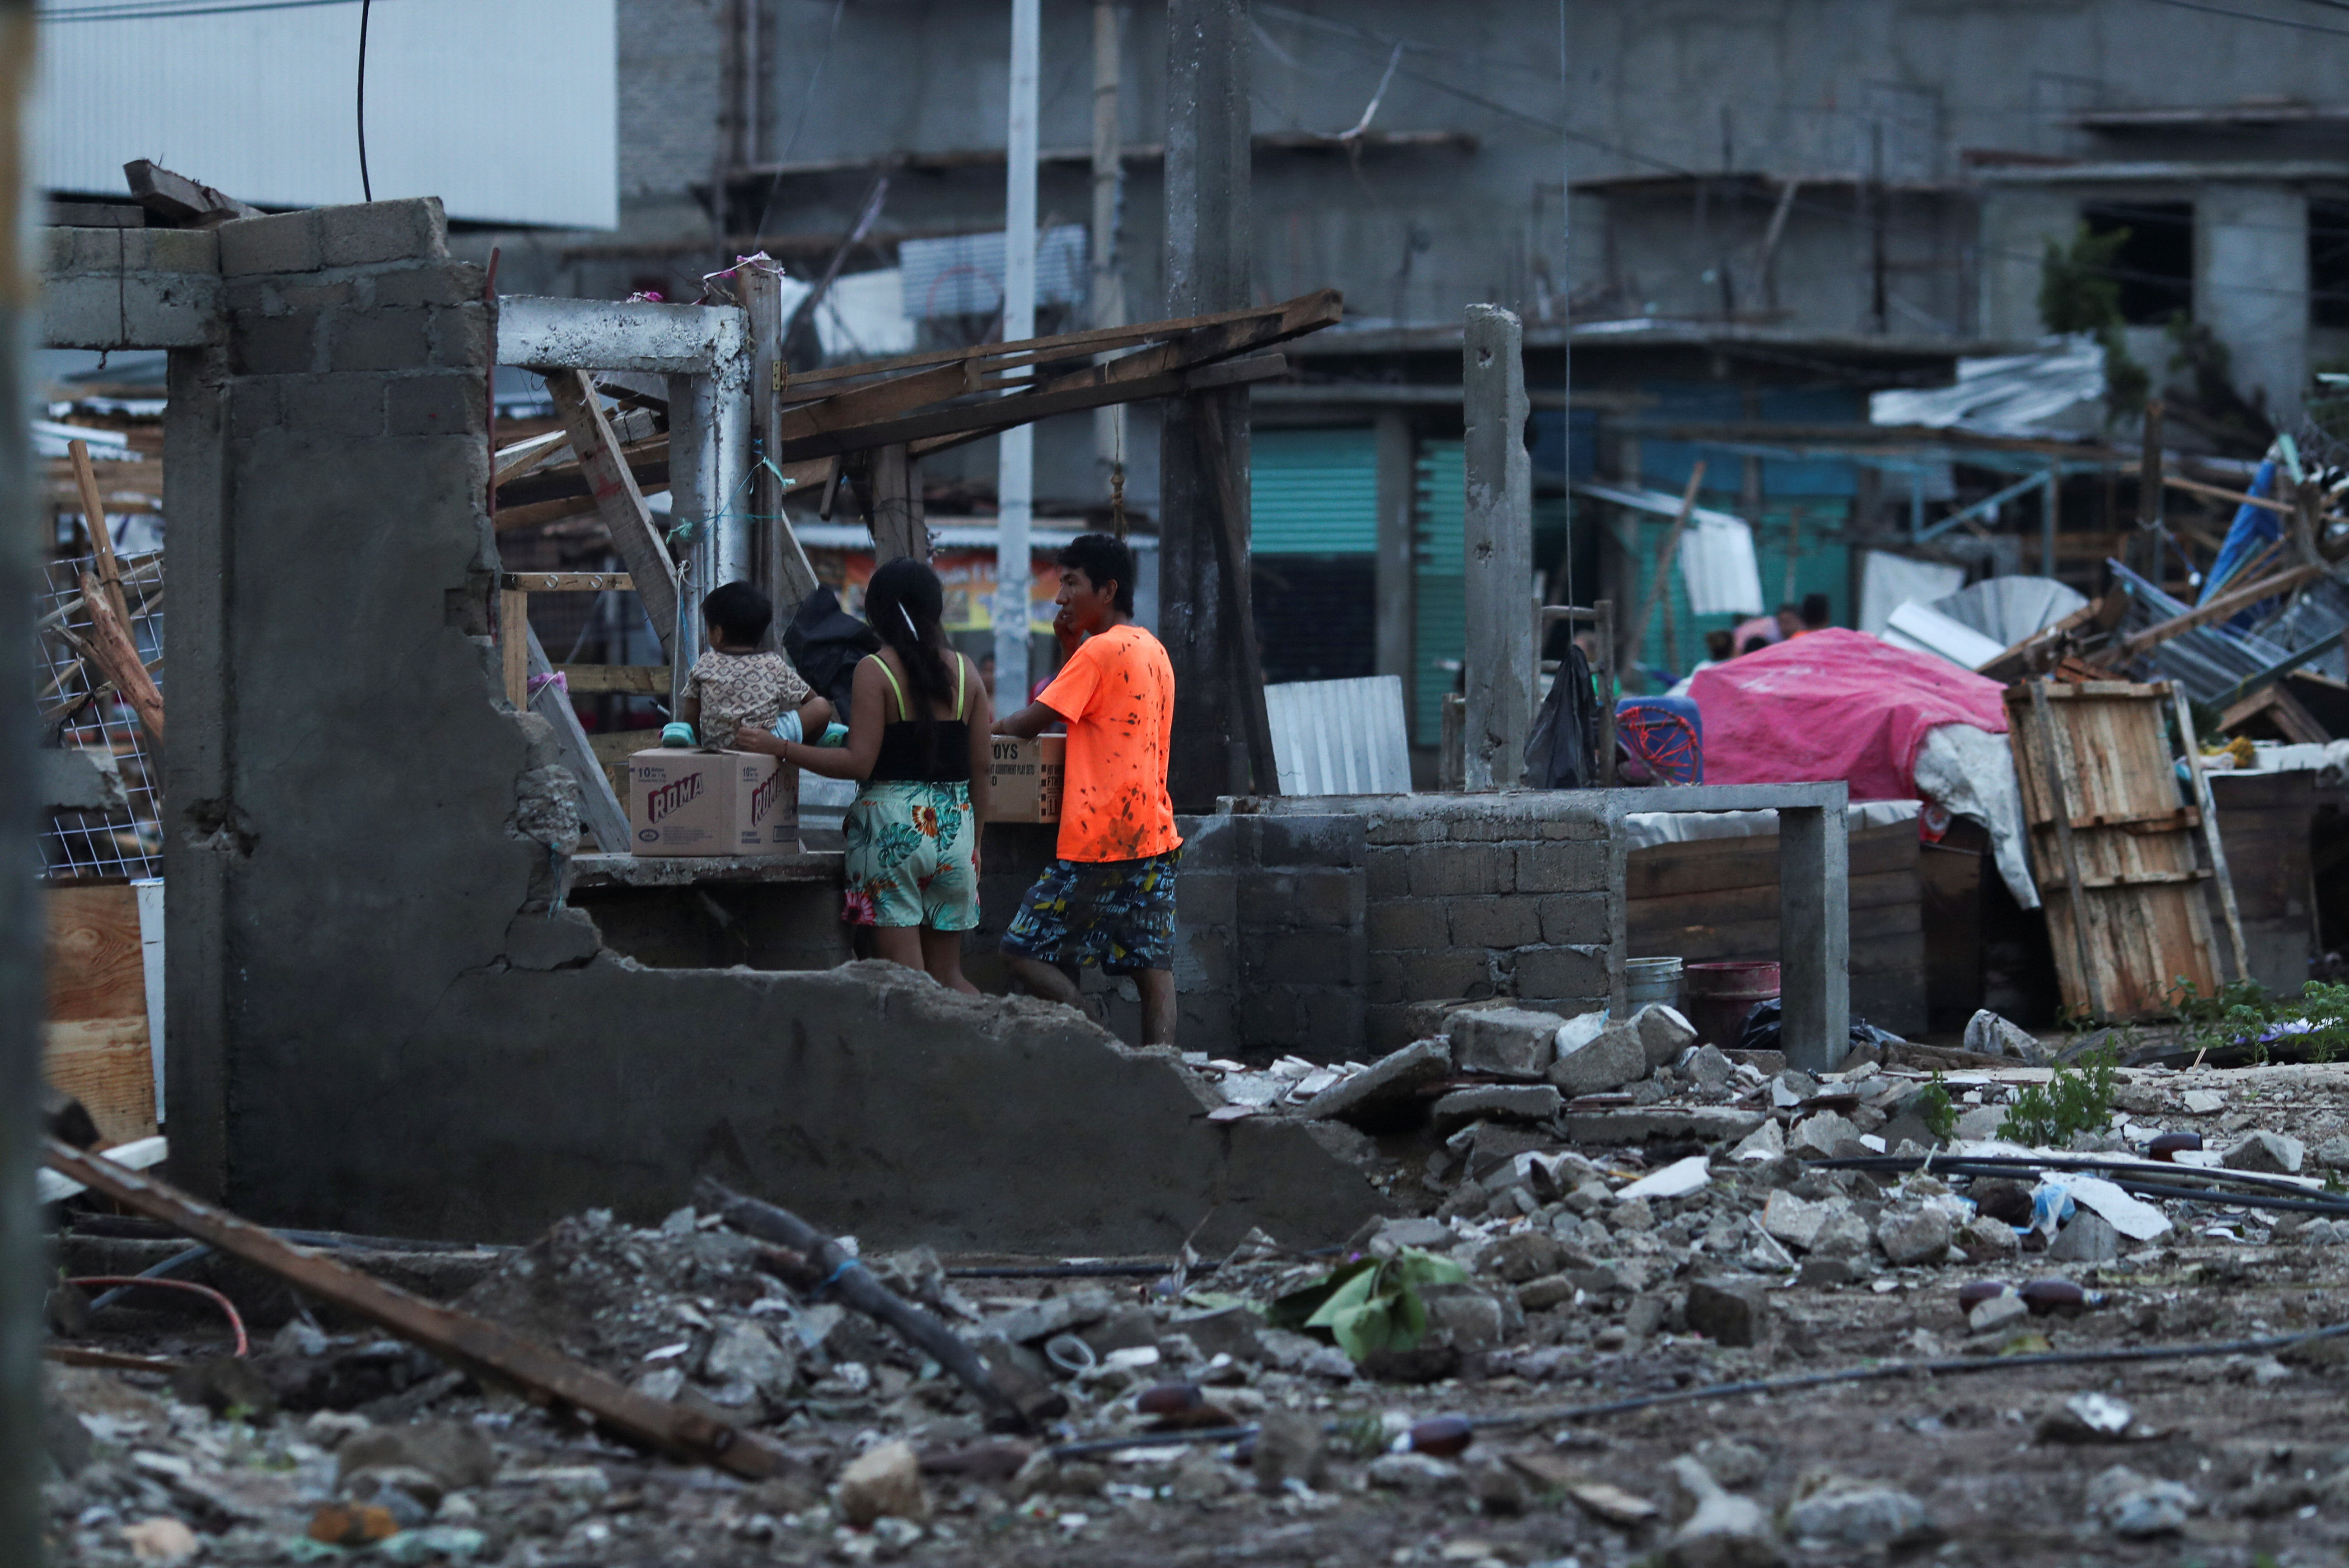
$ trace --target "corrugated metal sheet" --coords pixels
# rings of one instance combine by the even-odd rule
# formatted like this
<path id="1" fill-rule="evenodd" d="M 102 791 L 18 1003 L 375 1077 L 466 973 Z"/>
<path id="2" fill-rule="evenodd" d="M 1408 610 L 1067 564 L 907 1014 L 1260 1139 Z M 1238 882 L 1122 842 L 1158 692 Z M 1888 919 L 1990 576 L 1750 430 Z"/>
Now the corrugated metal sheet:
<path id="1" fill-rule="evenodd" d="M 992 315 L 1002 309 L 1005 236 L 1001 231 L 905 242 L 899 245 L 905 312 L 915 320 Z M 1039 232 L 1036 264 L 1036 296 L 1038 304 L 1070 304 L 1083 301 L 1088 291 L 1087 230 L 1084 225 L 1061 225 Z"/>
<path id="2" fill-rule="evenodd" d="M 103 0 L 52 0 L 44 7 L 35 164 L 40 186 L 57 191 L 124 192 L 123 163 L 142 157 L 261 206 L 294 208 L 362 201 L 354 101 L 359 4 L 193 16 L 71 20 Z M 367 154 L 376 199 L 440 196 L 452 220 L 607 229 L 617 222 L 616 0 L 399 0 L 374 7 L 367 43 Z"/>
<path id="3" fill-rule="evenodd" d="M 1401 678 L 1392 675 L 1365 678 L 1271 685 L 1265 691 L 1280 790 L 1284 796 L 1410 793 L 1412 789 Z"/>
<path id="4" fill-rule="evenodd" d="M 1376 438 L 1371 428 L 1257 430 L 1251 438 L 1251 549 L 1257 554 L 1340 555 L 1375 552 L 1377 535 Z"/>
<path id="5" fill-rule="evenodd" d="M 1458 665 L 1464 655 L 1464 449 L 1461 440 L 1423 441 L 1416 462 L 1414 676 L 1412 732 L 1418 745 L 1433 746 L 1440 740 L 1443 696 L 1455 689 Z"/>

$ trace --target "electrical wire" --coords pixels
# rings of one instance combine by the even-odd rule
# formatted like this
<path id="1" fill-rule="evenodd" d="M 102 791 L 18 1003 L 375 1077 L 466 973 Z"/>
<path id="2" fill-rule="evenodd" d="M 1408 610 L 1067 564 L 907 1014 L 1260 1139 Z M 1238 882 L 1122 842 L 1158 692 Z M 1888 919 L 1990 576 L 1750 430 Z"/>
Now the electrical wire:
<path id="1" fill-rule="evenodd" d="M 357 57 L 356 109 L 358 156 L 362 181 L 364 200 L 371 203 L 372 197 L 367 154 L 365 108 L 366 66 L 368 29 L 372 0 L 361 0 L 361 15 Z"/>
<path id="2" fill-rule="evenodd" d="M 72 1276 L 64 1282 L 78 1288 L 97 1285 L 111 1285 L 120 1287 L 142 1286 L 170 1289 L 202 1296 L 217 1306 L 226 1316 L 234 1334 L 236 1357 L 244 1357 L 250 1353 L 250 1341 L 243 1318 L 233 1302 L 223 1294 L 211 1287 L 180 1280 L 142 1275 Z"/>
<path id="3" fill-rule="evenodd" d="M 2266 23 L 2292 29 L 2349 37 L 2349 29 L 2323 24 L 2262 15 L 2205 3 L 2201 0 L 2153 0 L 2158 4 L 2168 5 L 2178 8 L 2241 20 Z"/>
<path id="4" fill-rule="evenodd" d="M 44 8 L 36 13 L 43 23 L 162 19 L 311 8 L 326 5 L 364 4 L 366 0 L 198 0 L 187 5 L 172 5 L 167 0 L 125 0 L 121 3 L 67 8 Z"/>

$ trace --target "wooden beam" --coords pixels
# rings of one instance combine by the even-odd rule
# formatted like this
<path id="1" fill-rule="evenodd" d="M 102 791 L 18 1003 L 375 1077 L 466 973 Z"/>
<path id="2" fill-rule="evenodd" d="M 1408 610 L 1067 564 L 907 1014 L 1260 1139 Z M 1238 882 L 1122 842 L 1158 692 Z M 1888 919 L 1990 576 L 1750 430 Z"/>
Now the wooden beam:
<path id="1" fill-rule="evenodd" d="M 68 441 L 68 454 L 95 559 L 95 575 L 121 624 L 127 628 L 133 623 L 123 588 L 121 573 L 104 511 L 104 505 L 86 441 L 78 438 Z"/>
<path id="2" fill-rule="evenodd" d="M 199 182 L 160 167 L 147 160 L 133 160 L 123 166 L 130 194 L 147 210 L 177 222 L 206 227 L 232 220 L 263 216 L 261 210 Z"/>
<path id="3" fill-rule="evenodd" d="M 528 593 L 511 587 L 499 590 L 499 634 L 504 696 L 518 713 L 528 710 Z"/>
<path id="4" fill-rule="evenodd" d="M 564 675 L 568 690 L 574 695 L 612 694 L 661 697 L 669 690 L 670 669 L 665 665 L 566 665 L 556 666 L 556 673 Z"/>
<path id="5" fill-rule="evenodd" d="M 545 381 L 592 488 L 597 511 L 629 572 L 666 657 L 674 663 L 678 600 L 678 573 L 631 472 L 619 455 L 599 398 L 583 372 L 565 370 L 548 373 Z"/>
<path id="6" fill-rule="evenodd" d="M 1704 459 L 1694 462 L 1680 507 L 1657 559 L 1647 593 L 1630 632 L 1628 646 L 1630 662 L 1636 669 L 1641 661 L 1646 633 L 1659 603 L 1666 603 L 1670 589 L 1669 573 L 1682 537 L 1692 514 L 1707 466 Z"/>
<path id="7" fill-rule="evenodd" d="M 2302 564 L 2223 593 L 2203 605 L 2138 632 L 2120 644 L 2122 655 L 2132 658 L 2181 634 L 2230 617 L 2266 599 L 2286 593 L 2325 573 L 2323 567 Z"/>
<path id="8" fill-rule="evenodd" d="M 877 565 L 904 556 L 926 562 L 930 558 L 928 534 L 924 521 L 918 467 L 904 444 L 892 444 L 873 452 L 869 478 L 871 504 L 870 527 L 875 544 Z"/>
<path id="9" fill-rule="evenodd" d="M 130 704 L 156 748 L 164 746 L 164 709 L 160 693 L 140 656 L 128 623 L 118 618 L 112 603 L 89 573 L 80 574 L 80 586 L 92 624 L 87 652 L 100 672 Z"/>
<path id="10" fill-rule="evenodd" d="M 1031 393 L 935 411 L 892 423 L 885 430 L 907 437 L 916 459 L 1038 419 L 1106 405 L 1178 396 L 1258 381 L 1287 374 L 1288 365 L 1284 356 L 1275 352 L 1129 380 L 1104 380 L 1083 374 Z"/>
<path id="11" fill-rule="evenodd" d="M 2292 514 L 2292 508 L 2274 500 L 2231 490 L 2172 473 L 2164 473 L 2162 482 L 2167 486 L 2199 495 L 2240 505 L 2248 505 L 2287 516 Z"/>
<path id="12" fill-rule="evenodd" d="M 378 1281 L 323 1253 L 287 1243 L 270 1231 L 203 1202 L 156 1179 L 49 1139 L 43 1157 L 49 1169 L 271 1274 L 302 1292 L 390 1332 L 460 1367 L 522 1392 L 539 1405 L 579 1410 L 628 1440 L 752 1479 L 768 1479 L 783 1470 L 782 1457 L 763 1439 L 683 1407 L 634 1391 L 614 1379 L 498 1324 L 453 1310 Z"/>
<path id="13" fill-rule="evenodd" d="M 1191 421 L 1203 470 L 1210 482 L 1206 499 L 1216 513 L 1210 539 L 1218 557 L 1227 644 L 1233 660 L 1231 701 L 1236 705 L 1237 738 L 1248 753 L 1253 793 L 1273 797 L 1280 793 L 1253 609 L 1248 528 L 1248 497 L 1242 491 L 1236 464 L 1220 420 L 1204 411 Z"/>
<path id="14" fill-rule="evenodd" d="M 634 577 L 627 573 L 507 573 L 499 574 L 500 588 L 525 593 L 634 591 Z"/>
<path id="15" fill-rule="evenodd" d="M 581 788 L 585 818 L 599 846 L 606 852 L 627 852 L 631 845 L 627 814 L 600 758 L 596 756 L 571 700 L 568 684 L 549 681 L 531 698 L 531 708 L 550 724 L 564 762 L 573 772 Z M 554 668 L 533 630 L 527 634 L 528 673 L 532 678 L 554 673 Z M 656 695 L 667 691 L 664 685 Z"/>
<path id="16" fill-rule="evenodd" d="M 623 763 L 636 752 L 658 746 L 662 731 L 657 727 L 637 730 L 596 732 L 587 737 L 590 748 L 600 764 Z"/>

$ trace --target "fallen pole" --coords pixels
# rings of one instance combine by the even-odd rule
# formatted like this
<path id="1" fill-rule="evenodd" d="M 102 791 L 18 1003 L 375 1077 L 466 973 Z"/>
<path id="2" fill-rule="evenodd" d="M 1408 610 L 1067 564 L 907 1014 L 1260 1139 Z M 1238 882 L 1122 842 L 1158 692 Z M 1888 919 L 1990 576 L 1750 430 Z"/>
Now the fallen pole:
<path id="1" fill-rule="evenodd" d="M 444 1307 L 367 1275 L 323 1253 L 287 1243 L 270 1232 L 144 1174 L 48 1139 L 44 1158 L 49 1168 L 141 1213 L 159 1220 L 401 1337 L 471 1373 L 516 1387 L 539 1403 L 574 1408 L 623 1439 L 751 1479 L 770 1479 L 785 1468 L 781 1455 L 756 1436 L 667 1401 L 653 1398 L 492 1322 Z"/>
<path id="2" fill-rule="evenodd" d="M 696 1197 L 736 1229 L 802 1253 L 817 1278 L 813 1288 L 836 1295 L 843 1302 L 885 1325 L 926 1353 L 969 1388 L 988 1408 L 1023 1429 L 1034 1429 L 1042 1412 L 1025 1409 L 999 1386 L 985 1359 L 936 1317 L 890 1292 L 837 1242 L 787 1210 L 742 1195 L 709 1178 L 697 1185 Z"/>

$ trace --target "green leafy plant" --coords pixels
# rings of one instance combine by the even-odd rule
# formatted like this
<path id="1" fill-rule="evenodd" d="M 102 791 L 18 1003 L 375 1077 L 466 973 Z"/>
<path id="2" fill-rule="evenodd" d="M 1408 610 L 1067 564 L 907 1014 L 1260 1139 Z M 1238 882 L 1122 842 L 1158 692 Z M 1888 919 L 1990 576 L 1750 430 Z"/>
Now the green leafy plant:
<path id="1" fill-rule="evenodd" d="M 2037 308 L 2049 333 L 2093 335 L 2105 353 L 2107 418 L 2116 421 L 2142 410 L 2151 391 L 2151 374 L 2127 352 L 2116 269 L 2119 253 L 2132 233 L 2125 227 L 2096 235 L 2082 225 L 2069 242 L 2048 240 L 2043 258 Z"/>
<path id="2" fill-rule="evenodd" d="M 2002 1121 L 2002 1134 L 2012 1140 L 2036 1147 L 2064 1148 L 2075 1133 L 2101 1131 L 2111 1119 L 2116 1079 L 2116 1057 L 2110 1047 L 2090 1053 L 2075 1068 L 2056 1066 L 2047 1085 L 2030 1085 L 2020 1091 Z"/>
<path id="3" fill-rule="evenodd" d="M 1404 1249 L 1388 1260 L 1364 1258 L 1341 1265 L 1322 1281 L 1277 1298 L 1267 1315 L 1273 1326 L 1324 1335 L 1357 1362 L 1383 1350 L 1402 1352 L 1415 1348 L 1426 1333 L 1429 1314 L 1422 1292 L 1430 1286 L 1465 1283 L 1466 1272 L 1451 1260 L 1413 1249 Z"/>
<path id="4" fill-rule="evenodd" d="M 1929 1085 L 1914 1098 L 1914 1109 L 1937 1141 L 1946 1142 L 1955 1134 L 1960 1118 L 1957 1107 L 1949 1094 L 1940 1071 L 1935 1070 Z"/>
<path id="5" fill-rule="evenodd" d="M 2194 985 L 2181 976 L 2170 990 L 2180 1016 L 2195 1026 L 2189 1043 L 2199 1049 L 2245 1048 L 2254 1062 L 2265 1063 L 2276 1047 L 2288 1047 L 2292 1057 L 2327 1063 L 2349 1054 L 2349 984 L 2310 981 L 2298 999 L 2277 998 L 2251 981 L 2225 985 L 2214 996 L 2203 997 Z"/>

